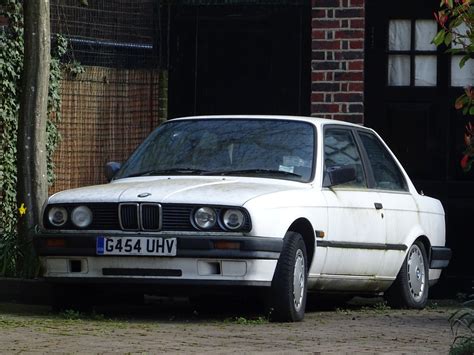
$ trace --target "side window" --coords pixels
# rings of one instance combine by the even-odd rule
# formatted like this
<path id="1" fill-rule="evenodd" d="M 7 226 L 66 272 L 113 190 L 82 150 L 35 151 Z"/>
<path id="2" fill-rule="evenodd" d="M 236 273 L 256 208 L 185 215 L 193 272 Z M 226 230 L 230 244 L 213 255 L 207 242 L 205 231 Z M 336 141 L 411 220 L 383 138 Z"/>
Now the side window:
<path id="1" fill-rule="evenodd" d="M 352 133 L 350 130 L 340 129 L 325 129 L 324 150 L 324 156 L 325 172 L 331 169 L 344 166 L 351 166 L 355 168 L 356 172 L 356 180 L 353 181 L 344 185 L 345 186 L 367 187 L 366 180 L 362 163 L 359 152 Z"/>
<path id="2" fill-rule="evenodd" d="M 386 190 L 407 191 L 407 185 L 402 173 L 390 154 L 377 137 L 371 134 L 365 133 L 359 133 L 360 137 L 368 156 L 370 165 L 371 165 L 375 181 L 375 187 L 379 189 Z"/>

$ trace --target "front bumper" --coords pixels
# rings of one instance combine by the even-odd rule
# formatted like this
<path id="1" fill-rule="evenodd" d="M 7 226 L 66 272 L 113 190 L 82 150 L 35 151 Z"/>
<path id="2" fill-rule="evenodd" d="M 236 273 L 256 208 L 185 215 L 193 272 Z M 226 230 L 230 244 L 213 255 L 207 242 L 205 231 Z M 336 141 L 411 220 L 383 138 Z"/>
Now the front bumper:
<path id="1" fill-rule="evenodd" d="M 243 236 L 213 235 L 209 236 L 195 235 L 168 235 L 178 240 L 176 256 L 120 256 L 98 255 L 96 251 L 96 242 L 99 235 L 93 233 L 75 234 L 41 233 L 35 239 L 35 246 L 44 270 L 43 276 L 51 281 L 58 282 L 118 283 L 126 281 L 153 284 L 176 285 L 212 285 L 221 286 L 225 285 L 248 286 L 270 286 L 283 243 L 283 239 Z M 233 249 L 222 249 L 222 241 L 232 242 Z M 139 234 L 143 237 L 156 235 Z M 165 239 L 167 235 L 159 235 Z"/>

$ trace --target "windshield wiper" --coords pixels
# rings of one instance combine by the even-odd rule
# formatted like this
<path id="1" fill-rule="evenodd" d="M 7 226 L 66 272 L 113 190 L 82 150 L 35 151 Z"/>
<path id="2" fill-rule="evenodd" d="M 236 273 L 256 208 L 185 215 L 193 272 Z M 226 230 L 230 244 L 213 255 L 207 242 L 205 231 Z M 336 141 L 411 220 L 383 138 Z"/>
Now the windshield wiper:
<path id="1" fill-rule="evenodd" d="M 150 176 L 165 175 L 176 174 L 180 175 L 195 174 L 201 174 L 209 172 L 206 170 L 197 169 L 185 168 L 175 168 L 173 169 L 154 169 L 148 170 L 141 172 L 135 173 L 121 177 L 122 178 L 136 177 L 143 176 Z"/>
<path id="2" fill-rule="evenodd" d="M 220 176 L 229 175 L 244 175 L 248 174 L 252 175 L 257 174 L 276 175 L 285 176 L 290 176 L 299 178 L 303 177 L 300 175 L 295 173 L 284 171 L 268 169 L 243 169 L 239 170 L 231 170 L 213 171 L 209 171 L 202 174 L 205 175 L 222 175 Z"/>

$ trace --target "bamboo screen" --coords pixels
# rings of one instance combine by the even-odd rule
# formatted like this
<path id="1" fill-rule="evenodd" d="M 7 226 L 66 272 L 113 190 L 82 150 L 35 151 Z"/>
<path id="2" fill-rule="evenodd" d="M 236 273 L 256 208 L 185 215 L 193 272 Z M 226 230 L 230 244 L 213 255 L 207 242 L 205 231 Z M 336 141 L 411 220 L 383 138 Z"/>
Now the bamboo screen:
<path id="1" fill-rule="evenodd" d="M 76 78 L 63 80 L 61 84 L 62 96 L 62 120 L 59 126 L 62 140 L 55 154 L 55 165 L 56 181 L 50 189 L 50 193 L 70 188 L 101 183 L 105 183 L 104 164 L 109 161 L 123 162 L 143 140 L 165 118 L 160 118 L 160 94 L 166 98 L 166 93 L 159 93 L 159 70 L 141 69 L 128 70 L 99 67 L 86 67 L 85 73 L 79 74 Z"/>

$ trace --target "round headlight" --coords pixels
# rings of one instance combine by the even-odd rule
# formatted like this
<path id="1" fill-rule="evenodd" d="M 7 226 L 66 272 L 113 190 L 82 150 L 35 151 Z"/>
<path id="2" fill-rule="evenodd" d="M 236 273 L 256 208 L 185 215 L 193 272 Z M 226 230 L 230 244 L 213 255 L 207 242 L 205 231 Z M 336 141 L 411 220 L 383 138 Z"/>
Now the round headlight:
<path id="1" fill-rule="evenodd" d="M 49 210 L 48 215 L 48 219 L 51 224 L 57 227 L 60 227 L 64 225 L 67 221 L 68 215 L 66 209 L 62 207 L 54 207 Z"/>
<path id="2" fill-rule="evenodd" d="M 223 223 L 226 228 L 232 230 L 236 230 L 242 227 L 244 223 L 245 219 L 245 217 L 242 211 L 234 209 L 228 209 L 224 214 L 223 219 Z"/>
<path id="3" fill-rule="evenodd" d="M 215 226 L 216 224 L 217 218 L 215 210 L 211 208 L 207 207 L 201 207 L 195 211 L 193 219 L 196 226 L 201 229 L 209 229 Z"/>
<path id="4" fill-rule="evenodd" d="M 77 207 L 73 210 L 71 215 L 71 219 L 74 225 L 80 228 L 84 228 L 88 226 L 92 223 L 92 213 L 90 209 L 88 207 L 84 206 L 81 206 Z"/>

